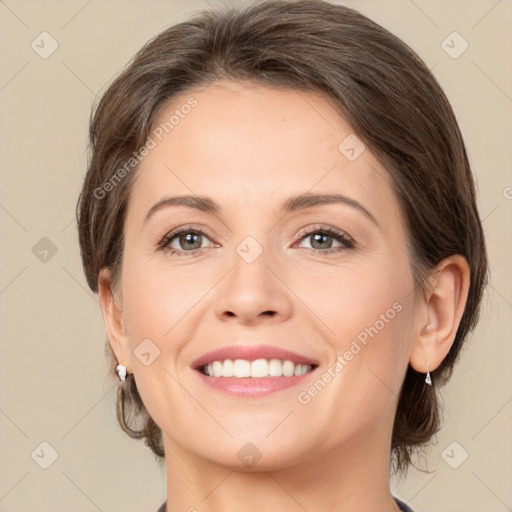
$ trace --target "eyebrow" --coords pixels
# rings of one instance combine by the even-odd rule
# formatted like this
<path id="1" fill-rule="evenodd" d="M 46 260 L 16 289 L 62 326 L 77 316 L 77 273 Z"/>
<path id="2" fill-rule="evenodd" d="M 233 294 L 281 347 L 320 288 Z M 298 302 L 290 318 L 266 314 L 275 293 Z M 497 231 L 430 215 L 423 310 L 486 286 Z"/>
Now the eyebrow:
<path id="1" fill-rule="evenodd" d="M 362 204 L 355 200 L 340 194 L 318 194 L 304 193 L 288 198 L 284 203 L 282 209 L 284 214 L 321 205 L 340 203 L 345 204 L 358 210 L 362 213 L 380 228 L 376 218 Z M 184 206 L 190 208 L 217 215 L 221 214 L 221 207 L 210 198 L 205 196 L 191 195 L 183 195 L 179 196 L 166 197 L 160 200 L 149 209 L 144 220 L 144 224 L 148 221 L 151 216 L 161 209 L 172 206 Z"/>

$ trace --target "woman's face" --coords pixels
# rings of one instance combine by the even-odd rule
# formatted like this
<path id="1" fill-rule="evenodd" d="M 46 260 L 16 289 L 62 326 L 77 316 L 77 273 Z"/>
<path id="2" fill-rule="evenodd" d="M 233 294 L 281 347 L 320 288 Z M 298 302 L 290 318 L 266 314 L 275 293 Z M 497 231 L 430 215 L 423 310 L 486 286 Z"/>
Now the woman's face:
<path id="1" fill-rule="evenodd" d="M 415 300 L 404 222 L 386 170 L 355 136 L 351 128 L 324 98 L 312 93 L 277 90 L 254 84 L 223 82 L 179 97 L 161 114 L 132 190 L 125 225 L 125 246 L 120 284 L 122 321 L 128 335 L 115 354 L 133 372 L 140 394 L 150 414 L 163 431 L 167 455 L 188 454 L 230 467 L 268 469 L 285 468 L 308 458 L 346 455 L 384 445 L 387 452 L 398 395 L 407 366 L 420 307 Z M 177 196 L 188 196 L 186 204 L 170 200 Z"/>

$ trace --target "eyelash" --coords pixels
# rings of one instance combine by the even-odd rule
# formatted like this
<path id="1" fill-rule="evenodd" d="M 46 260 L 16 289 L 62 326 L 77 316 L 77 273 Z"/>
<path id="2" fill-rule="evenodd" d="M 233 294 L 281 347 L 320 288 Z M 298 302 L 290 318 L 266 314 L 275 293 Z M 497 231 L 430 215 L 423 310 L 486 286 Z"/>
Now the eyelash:
<path id="1" fill-rule="evenodd" d="M 337 247 L 324 250 L 320 249 L 316 249 L 304 248 L 307 254 L 318 255 L 319 253 L 324 255 L 343 251 L 355 247 L 355 242 L 350 236 L 343 232 L 332 228 L 328 228 L 320 226 L 315 226 L 299 233 L 299 240 L 302 240 L 314 234 L 323 234 L 329 236 L 342 243 L 345 247 Z M 158 249 L 168 251 L 171 255 L 195 257 L 201 255 L 204 250 L 209 248 L 201 248 L 190 251 L 171 249 L 168 247 L 173 240 L 184 233 L 191 233 L 200 235 L 209 238 L 213 238 L 213 234 L 205 229 L 198 229 L 191 226 L 187 226 L 166 234 L 162 240 L 158 244 Z"/>

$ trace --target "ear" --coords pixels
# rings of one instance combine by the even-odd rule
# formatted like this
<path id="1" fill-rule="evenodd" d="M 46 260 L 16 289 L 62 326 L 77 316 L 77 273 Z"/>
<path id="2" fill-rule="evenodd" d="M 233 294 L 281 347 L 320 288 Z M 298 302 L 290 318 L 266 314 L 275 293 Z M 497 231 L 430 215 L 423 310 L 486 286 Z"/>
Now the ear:
<path id="1" fill-rule="evenodd" d="M 470 270 L 466 259 L 459 255 L 454 255 L 445 259 L 436 266 L 430 278 L 430 288 L 419 309 L 415 327 L 415 338 L 411 349 L 410 364 L 413 369 L 421 373 L 435 370 L 442 362 L 452 346 L 466 305 L 470 282 Z"/>
<path id="2" fill-rule="evenodd" d="M 128 333 L 124 324 L 123 314 L 120 293 L 118 298 L 117 293 L 113 290 L 111 274 L 107 267 L 100 270 L 98 278 L 98 290 L 100 303 L 105 324 L 107 331 L 110 344 L 116 356 L 118 363 L 127 366 L 127 373 L 131 373 L 131 352 L 129 342 Z"/>

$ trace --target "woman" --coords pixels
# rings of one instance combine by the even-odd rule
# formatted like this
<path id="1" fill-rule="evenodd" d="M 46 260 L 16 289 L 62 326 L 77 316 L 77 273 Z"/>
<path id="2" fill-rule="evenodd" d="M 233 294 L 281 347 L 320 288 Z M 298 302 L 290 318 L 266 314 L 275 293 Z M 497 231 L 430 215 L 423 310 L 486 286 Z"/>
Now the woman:
<path id="1" fill-rule="evenodd" d="M 384 512 L 411 509 L 390 494 L 389 471 L 405 471 L 416 448 L 425 444 L 440 428 L 437 390 L 448 380 L 466 337 L 476 324 L 487 268 L 483 232 L 476 205 L 475 188 L 462 137 L 448 100 L 427 67 L 403 42 L 355 10 L 315 0 L 274 0 L 204 12 L 163 32 L 144 47 L 104 94 L 91 121 L 91 159 L 78 205 L 80 249 L 89 286 L 99 294 L 114 371 L 120 379 L 117 407 L 119 423 L 131 437 L 143 439 L 159 459 L 166 460 L 167 500 L 158 511 L 198 510 Z"/>

